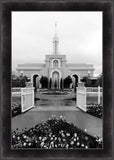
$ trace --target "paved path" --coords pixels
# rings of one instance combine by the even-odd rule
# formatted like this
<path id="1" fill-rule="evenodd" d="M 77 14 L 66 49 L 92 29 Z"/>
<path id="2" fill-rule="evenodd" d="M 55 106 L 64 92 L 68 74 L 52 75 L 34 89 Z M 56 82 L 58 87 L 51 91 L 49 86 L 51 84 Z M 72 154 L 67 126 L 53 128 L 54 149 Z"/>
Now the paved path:
<path id="1" fill-rule="evenodd" d="M 31 111 L 79 111 L 80 109 L 74 106 L 46 106 L 44 107 L 40 106 L 36 107 L 38 106 L 34 107 Z"/>
<path id="2" fill-rule="evenodd" d="M 28 129 L 34 126 L 39 123 L 43 120 L 45 121 L 46 120 L 52 115 L 56 115 L 60 116 L 61 115 L 66 117 L 66 121 L 67 120 L 71 123 L 73 123 L 79 128 L 83 130 L 86 129 L 88 134 L 89 134 L 93 136 L 99 135 L 98 136 L 102 137 L 102 128 L 103 124 L 102 123 L 102 119 L 97 118 L 86 113 L 75 107 L 69 107 L 63 106 L 55 107 L 49 106 L 51 107 L 36 107 L 31 110 L 30 110 L 27 112 L 13 118 L 12 119 L 12 130 L 16 130 L 17 127 L 19 130 L 20 131 L 25 128 L 29 128 Z"/>

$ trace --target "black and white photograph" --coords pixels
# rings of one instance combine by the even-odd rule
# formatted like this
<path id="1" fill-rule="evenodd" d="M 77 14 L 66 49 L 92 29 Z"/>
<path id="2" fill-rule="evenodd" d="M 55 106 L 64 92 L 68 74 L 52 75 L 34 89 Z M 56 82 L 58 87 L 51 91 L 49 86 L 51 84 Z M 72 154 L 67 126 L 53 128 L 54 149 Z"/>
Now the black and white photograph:
<path id="1" fill-rule="evenodd" d="M 103 52 L 103 48 L 103 12 L 101 11 L 44 11 L 11 11 L 11 35 L 12 39 L 11 44 L 12 63 L 11 78 L 11 149 L 79 149 L 83 150 L 94 149 L 103 149 L 103 70 Z"/>

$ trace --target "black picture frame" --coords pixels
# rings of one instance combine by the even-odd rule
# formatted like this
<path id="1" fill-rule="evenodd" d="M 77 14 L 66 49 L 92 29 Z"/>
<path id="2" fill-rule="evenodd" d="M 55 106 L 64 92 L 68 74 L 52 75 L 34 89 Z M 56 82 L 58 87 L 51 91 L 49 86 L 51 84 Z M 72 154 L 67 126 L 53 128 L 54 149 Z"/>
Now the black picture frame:
<path id="1" fill-rule="evenodd" d="M 112 159 L 113 132 L 113 126 L 112 128 L 113 120 L 113 107 L 112 102 L 113 84 L 112 86 L 113 78 L 113 47 L 112 40 L 113 10 L 113 5 L 112 1 L 107 1 L 109 0 L 103 1 L 79 1 L 81 2 L 75 0 L 71 1 L 65 0 L 54 1 L 50 0 L 46 1 L 42 0 L 32 1 L 11 1 L 5 0 L 1 2 L 1 61 L 1 118 L 1 122 L 0 120 L 1 128 L 0 138 L 1 142 L 0 144 L 1 150 L 1 159 L 31 159 L 75 159 L 79 160 L 80 159 L 97 159 L 97 158 L 105 160 L 106 159 Z M 45 149 L 35 150 L 25 149 L 15 150 L 11 149 L 10 143 L 11 139 L 11 116 L 10 112 L 11 112 L 10 108 L 11 104 L 11 12 L 14 11 L 102 11 L 103 13 L 103 149 L 91 149 L 85 150 L 71 149 L 73 150 L 68 149 L 66 150 L 62 149 L 56 150 L 58 149 L 44 150 Z"/>

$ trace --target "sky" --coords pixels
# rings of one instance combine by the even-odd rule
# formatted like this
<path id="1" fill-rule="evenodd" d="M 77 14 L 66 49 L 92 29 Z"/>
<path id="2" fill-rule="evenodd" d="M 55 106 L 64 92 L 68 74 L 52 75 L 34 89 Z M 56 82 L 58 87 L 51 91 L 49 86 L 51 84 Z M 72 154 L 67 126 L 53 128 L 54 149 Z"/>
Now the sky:
<path id="1" fill-rule="evenodd" d="M 102 73 L 102 12 L 88 12 L 90 11 L 82 12 L 59 12 L 61 11 L 55 12 L 43 12 L 45 11 L 39 12 L 25 12 L 27 11 L 21 12 L 12 12 L 12 70 L 15 71 L 18 64 L 29 63 L 44 63 L 46 53 L 47 54 L 52 54 L 53 50 L 53 45 L 52 41 L 55 33 L 55 23 L 57 23 L 57 33 L 59 40 L 59 50 L 60 54 L 66 54 L 67 58 L 67 63 L 84 63 L 93 64 L 95 69 L 94 76 L 96 76 Z"/>

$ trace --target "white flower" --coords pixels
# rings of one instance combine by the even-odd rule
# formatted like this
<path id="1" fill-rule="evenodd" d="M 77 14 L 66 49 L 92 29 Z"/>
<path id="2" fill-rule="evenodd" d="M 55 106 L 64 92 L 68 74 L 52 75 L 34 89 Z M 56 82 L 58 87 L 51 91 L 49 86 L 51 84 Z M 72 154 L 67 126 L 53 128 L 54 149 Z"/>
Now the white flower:
<path id="1" fill-rule="evenodd" d="M 26 143 L 23 143 L 23 146 L 26 146 Z"/>
<path id="2" fill-rule="evenodd" d="M 79 144 L 81 143 L 77 142 L 77 146 L 81 145 Z"/>
<path id="3" fill-rule="evenodd" d="M 57 137 L 55 137 L 55 140 L 57 140 Z"/>
<path id="4" fill-rule="evenodd" d="M 62 137 L 65 137 L 65 134 L 63 132 L 62 135 L 61 133 Z"/>
<path id="5" fill-rule="evenodd" d="M 22 137 L 26 138 L 28 136 L 25 135 Z"/>
<path id="6" fill-rule="evenodd" d="M 74 137 L 77 137 L 77 133 L 74 133 Z"/>
<path id="7" fill-rule="evenodd" d="M 70 146 L 67 144 L 66 147 L 67 148 Z"/>
<path id="8" fill-rule="evenodd" d="M 74 138 L 74 141 L 76 141 L 76 138 Z"/>
<path id="9" fill-rule="evenodd" d="M 85 148 L 88 149 L 88 146 L 86 144 Z"/>
<path id="10" fill-rule="evenodd" d="M 49 137 L 52 137 L 52 134 L 50 132 Z"/>
<path id="11" fill-rule="evenodd" d="M 65 135 L 69 137 L 70 135 L 70 133 L 65 133 L 67 134 Z"/>
<path id="12" fill-rule="evenodd" d="M 43 141 L 41 144 L 41 148 L 44 144 L 44 143 Z"/>
<path id="13" fill-rule="evenodd" d="M 75 144 L 73 143 L 75 142 L 71 141 L 71 145 Z"/>
<path id="14" fill-rule="evenodd" d="M 84 129 L 85 132 L 87 132 L 87 129 Z"/>
<path id="15" fill-rule="evenodd" d="M 65 139 L 63 138 L 64 143 L 65 141 Z"/>
<path id="16" fill-rule="evenodd" d="M 42 140 L 42 137 L 40 135 L 39 140 Z"/>
<path id="17" fill-rule="evenodd" d="M 102 139 L 100 137 L 98 141 L 100 144 L 102 141 Z"/>
<path id="18" fill-rule="evenodd" d="M 54 146 L 57 148 L 57 145 Z"/>
<path id="19" fill-rule="evenodd" d="M 63 144 L 61 144 L 61 147 L 63 147 Z"/>
<path id="20" fill-rule="evenodd" d="M 47 146 L 45 145 L 42 147 L 47 148 Z"/>
<path id="21" fill-rule="evenodd" d="M 61 141 L 61 138 L 59 136 L 58 140 Z"/>
<path id="22" fill-rule="evenodd" d="M 81 147 L 84 147 L 84 144 L 81 144 Z"/>
<path id="23" fill-rule="evenodd" d="M 50 144 L 52 148 L 54 147 L 54 143 L 53 140 Z"/>
<path id="24" fill-rule="evenodd" d="M 20 137 L 17 137 L 18 140 L 20 140 Z"/>
<path id="25" fill-rule="evenodd" d="M 27 145 L 31 146 L 31 143 L 30 143 Z"/>
<path id="26" fill-rule="evenodd" d="M 79 137 L 77 137 L 77 140 L 79 140 Z"/>
<path id="27" fill-rule="evenodd" d="M 13 138 L 15 138 L 15 135 L 13 135 Z"/>
<path id="28" fill-rule="evenodd" d="M 60 118 L 61 119 L 64 117 L 61 115 Z"/>

